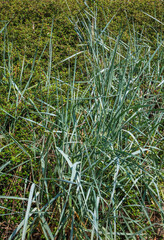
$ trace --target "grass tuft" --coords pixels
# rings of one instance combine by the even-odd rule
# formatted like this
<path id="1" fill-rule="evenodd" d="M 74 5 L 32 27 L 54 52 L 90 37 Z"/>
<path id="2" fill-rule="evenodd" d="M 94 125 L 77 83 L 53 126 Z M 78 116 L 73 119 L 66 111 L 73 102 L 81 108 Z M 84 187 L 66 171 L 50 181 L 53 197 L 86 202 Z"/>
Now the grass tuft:
<path id="1" fill-rule="evenodd" d="M 129 42 L 125 43 L 122 39 L 125 31 L 120 27 L 120 34 L 116 37 L 111 37 L 109 29 L 110 22 L 101 30 L 97 24 L 97 10 L 91 10 L 87 4 L 83 14 L 79 13 L 75 22 L 75 29 L 78 35 L 80 44 L 77 53 L 64 59 L 57 64 L 60 65 L 68 63 L 69 75 L 68 79 L 63 79 L 52 64 L 53 60 L 53 22 L 49 44 L 49 57 L 47 69 L 41 69 L 44 74 L 44 79 L 38 79 L 38 83 L 32 84 L 33 74 L 38 57 L 40 66 L 43 59 L 35 53 L 30 75 L 26 83 L 22 83 L 24 68 L 24 58 L 20 71 L 20 76 L 17 82 L 13 79 L 13 67 L 12 56 L 9 51 L 7 60 L 4 53 L 3 78 L 0 86 L 7 92 L 6 105 L 1 107 L 0 145 L 1 158 L 0 175 L 2 188 L 0 198 L 2 226 L 2 230 L 9 239 L 51 239 L 108 239 L 112 240 L 121 239 L 148 239 L 158 237 L 162 239 L 161 231 L 164 214 L 163 207 L 163 111 L 163 74 L 164 44 L 162 39 L 157 34 L 157 45 L 155 50 L 150 49 L 149 41 L 136 31 L 135 27 L 129 31 Z M 84 78 L 79 80 L 76 76 L 78 70 L 82 63 L 82 70 Z M 7 23 L 0 32 L 7 34 Z M 5 41 L 4 48 L 9 47 L 9 43 Z M 75 60 L 70 67 L 70 60 Z M 6 221 L 10 221 L 8 227 Z"/>

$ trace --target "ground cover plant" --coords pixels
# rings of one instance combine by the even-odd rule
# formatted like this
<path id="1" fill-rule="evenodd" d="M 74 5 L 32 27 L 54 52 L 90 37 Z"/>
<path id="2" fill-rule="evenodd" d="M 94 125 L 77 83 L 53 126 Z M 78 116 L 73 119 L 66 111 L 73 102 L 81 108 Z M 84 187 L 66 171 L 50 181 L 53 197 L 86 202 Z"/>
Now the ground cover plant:
<path id="1" fill-rule="evenodd" d="M 38 55 L 42 55 L 42 64 L 37 64 L 32 80 L 33 84 L 36 82 L 39 77 L 38 73 L 40 71 L 43 79 L 44 73 L 40 70 L 47 67 L 48 55 L 48 43 L 51 32 L 51 24 L 53 16 L 54 18 L 54 30 L 52 35 L 53 47 L 53 53 L 52 64 L 55 65 L 67 56 L 73 55 L 76 51 L 76 46 L 78 43 L 78 38 L 74 28 L 68 18 L 72 16 L 76 17 L 77 16 L 85 11 L 86 6 L 82 0 L 70 0 L 67 5 L 65 0 L 56 1 L 54 0 L 30 0 L 4 0 L 0 2 L 0 28 L 3 28 L 5 24 L 8 24 L 6 40 L 4 38 L 4 31 L 0 36 L 0 64 L 3 65 L 4 51 L 4 41 L 9 41 L 12 45 L 10 49 L 10 54 L 12 51 L 12 59 L 14 63 L 13 70 L 13 75 L 14 81 L 19 77 L 21 70 L 21 65 L 24 58 L 24 64 L 27 65 L 24 71 L 24 76 L 22 80 L 24 83 L 28 80 L 36 48 Z M 132 29 L 135 21 L 135 29 L 149 39 L 149 45 L 153 48 L 156 43 L 156 33 L 163 31 L 163 25 L 159 22 L 163 22 L 163 1 L 159 0 L 129 0 L 104 0 L 94 1 L 92 0 L 87 2 L 92 9 L 96 3 L 97 9 L 97 23 L 100 28 L 104 28 L 107 23 L 113 18 L 108 28 L 114 37 L 119 34 L 120 23 L 124 26 L 129 22 L 129 25 Z M 67 65 L 58 65 L 58 69 L 64 78 L 67 78 L 68 70 Z M 123 37 L 125 42 L 129 40 L 128 28 L 126 28 Z M 158 21 L 152 20 L 148 15 L 155 17 Z M 9 49 L 6 47 L 5 52 L 7 57 Z M 78 68 L 81 66 L 79 61 L 76 74 L 78 75 Z M 44 54 L 41 53 L 45 47 Z M 36 64 L 38 59 L 35 60 Z"/>
<path id="2" fill-rule="evenodd" d="M 162 32 L 157 32 L 154 47 L 143 33 L 136 30 L 135 24 L 131 27 L 127 21 L 126 31 L 124 26 L 120 26 L 118 35 L 112 35 L 109 29 L 112 19 L 101 28 L 97 23 L 99 17 L 96 5 L 88 6 L 86 0 L 84 9 L 75 16 L 70 16 L 70 21 L 74 27 L 79 43 L 78 47 L 73 55 L 67 56 L 61 61 L 57 62 L 61 70 L 63 65 L 68 68 L 68 76 L 55 69 L 53 62 L 53 41 L 54 21 L 52 17 L 51 32 L 49 39 L 47 65 L 43 56 L 45 49 L 40 54 L 36 48 L 27 82 L 23 79 L 27 66 L 25 62 L 26 55 L 20 62 L 19 76 L 15 78 L 12 51 L 13 44 L 7 40 L 7 24 L 1 30 L 1 34 L 5 34 L 4 49 L 1 68 L 1 88 L 5 97 L 0 96 L 1 102 L 0 115 L 1 119 L 0 130 L 0 178 L 1 182 L 0 203 L 1 218 L 0 229 L 1 239 L 137 239 L 162 239 L 163 213 L 163 97 L 164 44 Z M 162 25 L 161 21 L 152 16 L 147 16 Z M 38 80 L 32 81 L 37 68 Z M 124 41 L 125 34 L 128 28 L 128 41 Z"/>

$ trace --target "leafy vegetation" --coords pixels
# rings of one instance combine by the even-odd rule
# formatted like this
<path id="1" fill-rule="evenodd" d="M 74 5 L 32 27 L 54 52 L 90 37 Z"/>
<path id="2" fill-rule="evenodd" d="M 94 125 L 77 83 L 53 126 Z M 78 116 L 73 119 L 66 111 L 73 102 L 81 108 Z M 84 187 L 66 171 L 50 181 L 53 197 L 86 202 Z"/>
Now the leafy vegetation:
<path id="1" fill-rule="evenodd" d="M 163 131 L 163 74 L 164 44 L 162 35 L 163 27 L 162 19 L 154 15 L 150 6 L 151 1 L 146 6 L 147 13 L 143 15 L 146 23 L 155 23 L 153 31 L 130 18 L 123 19 L 121 13 L 111 20 L 112 15 L 107 14 L 112 10 L 106 8 L 104 1 L 95 1 L 79 3 L 60 1 L 57 14 L 53 1 L 48 0 L 46 4 L 42 1 L 20 1 L 20 9 L 15 8 L 16 1 L 5 2 L 6 7 L 13 10 L 13 19 L 11 25 L 3 22 L 1 32 L 3 43 L 1 50 L 0 82 L 1 86 L 0 131 L 0 178 L 1 182 L 0 203 L 1 218 L 0 229 L 1 239 L 121 239 L 163 239 L 162 230 L 164 214 L 163 209 Z M 126 2 L 120 7 L 128 14 L 135 15 L 136 19 L 143 19 L 134 12 L 142 5 L 144 1 L 138 1 L 131 13 L 134 1 Z M 19 30 L 25 25 L 24 31 L 30 35 L 26 45 L 26 51 L 21 52 L 23 48 Z M 61 34 L 66 39 L 59 41 L 66 15 L 62 9 L 67 9 L 70 22 L 66 21 L 65 32 Z M 30 33 L 29 10 L 32 18 L 36 18 L 36 27 Z M 162 5 L 161 1 L 157 2 L 154 12 L 160 16 Z M 114 2 L 113 9 L 118 10 L 119 1 L 108 1 L 110 5 Z M 19 22 L 11 38 L 14 21 Z M 58 25 L 55 15 L 61 20 Z M 41 28 L 41 19 L 46 19 Z M 36 3 L 41 5 L 36 10 Z M 72 41 L 67 40 L 71 35 Z M 69 53 L 68 46 L 72 46 Z M 61 49 L 57 51 L 59 44 Z"/>

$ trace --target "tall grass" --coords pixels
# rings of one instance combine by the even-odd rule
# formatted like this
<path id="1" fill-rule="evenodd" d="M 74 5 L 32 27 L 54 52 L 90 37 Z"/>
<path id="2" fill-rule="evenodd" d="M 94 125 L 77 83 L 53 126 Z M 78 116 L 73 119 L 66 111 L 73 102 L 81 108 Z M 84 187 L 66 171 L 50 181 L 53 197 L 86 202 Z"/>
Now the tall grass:
<path id="1" fill-rule="evenodd" d="M 9 50 L 7 61 L 4 53 L 3 77 L 1 87 L 8 88 L 8 100 L 11 104 L 12 112 L 1 107 L 1 117 L 5 119 L 1 125 L 1 154 L 8 148 L 13 150 L 11 159 L 1 157 L 1 184 L 4 188 L 8 181 L 15 181 L 15 184 L 20 184 L 21 188 L 14 193 L 18 186 L 12 187 L 1 196 L 1 209 L 5 210 L 1 213 L 2 225 L 2 239 L 6 238 L 3 234 L 9 239 L 33 239 L 37 236 L 44 239 L 137 239 L 152 239 L 156 236 L 160 236 L 159 232 L 162 227 L 163 217 L 163 187 L 162 183 L 163 155 L 162 145 L 163 137 L 163 63 L 164 55 L 162 38 L 158 34 L 155 50 L 150 49 L 148 40 L 141 34 L 129 29 L 129 43 L 122 42 L 123 29 L 120 29 L 120 35 L 115 38 L 111 36 L 107 25 L 104 29 L 98 29 L 96 11 L 94 13 L 88 6 L 77 20 L 72 19 L 80 41 L 79 52 L 58 64 L 68 63 L 69 71 L 68 79 L 63 79 L 55 71 L 52 61 L 53 43 L 51 38 L 49 42 L 49 58 L 47 69 L 43 69 L 44 73 L 44 79 L 38 80 L 39 84 L 31 85 L 37 57 L 37 52 L 34 58 L 28 82 L 23 83 L 24 59 L 21 68 L 19 81 L 14 81 L 12 72 L 13 66 L 12 57 Z M 79 71 L 78 64 L 83 60 L 83 80 L 76 79 L 76 72 Z M 25 137 L 15 135 L 20 131 L 19 126 L 26 132 Z M 9 221 L 12 227 L 5 231 L 7 227 L 3 221 Z M 16 220 L 16 227 L 14 231 L 12 221 L 13 215 Z M 72 62 L 73 59 L 73 67 L 69 67 Z M 53 35 L 53 23 L 51 35 Z M 19 209 L 15 209 L 18 203 Z M 41 65 L 41 56 L 39 60 Z"/>

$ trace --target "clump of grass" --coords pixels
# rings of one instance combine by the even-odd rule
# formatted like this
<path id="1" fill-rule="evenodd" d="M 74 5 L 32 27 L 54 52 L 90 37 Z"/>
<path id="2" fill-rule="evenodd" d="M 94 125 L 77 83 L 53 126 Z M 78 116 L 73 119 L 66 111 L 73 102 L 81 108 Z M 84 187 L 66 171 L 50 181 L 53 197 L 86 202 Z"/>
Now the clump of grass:
<path id="1" fill-rule="evenodd" d="M 163 215 L 162 183 L 163 177 L 162 172 L 163 110 L 162 88 L 163 84 L 163 68 L 162 63 L 164 56 L 162 39 L 158 38 L 156 50 L 152 52 L 146 39 L 134 29 L 129 31 L 130 41 L 125 44 L 121 39 L 123 31 L 115 39 L 110 37 L 108 25 L 102 30 L 97 27 L 96 20 L 96 14 L 87 6 L 83 15 L 80 15 L 75 25 L 80 41 L 80 50 L 74 55 L 65 59 L 64 63 L 74 57 L 74 66 L 70 70 L 69 80 L 62 79 L 53 71 L 52 60 L 53 43 L 51 38 L 49 44 L 49 56 L 48 69 L 44 71 L 46 79 L 33 88 L 40 91 L 36 97 L 35 90 L 32 94 L 30 84 L 35 66 L 36 54 L 28 82 L 22 87 L 21 82 L 23 74 L 23 64 L 19 83 L 15 83 L 12 78 L 12 62 L 4 59 L 3 76 L 8 72 L 8 101 L 12 101 L 12 114 L 3 108 L 1 110 L 6 119 L 1 126 L 1 134 L 3 141 L 1 151 L 17 149 L 16 154 L 7 160 L 2 156 L 1 172 L 2 186 L 14 179 L 15 185 L 20 178 L 20 188 L 18 192 L 16 185 L 1 195 L 1 208 L 6 211 L 1 214 L 3 221 L 15 217 L 17 227 L 10 235 L 9 239 L 32 239 L 37 235 L 45 239 L 146 239 L 157 236 L 162 225 Z M 79 55 L 82 55 L 85 77 L 86 81 L 79 81 L 76 77 Z M 17 137 L 17 132 L 21 131 L 21 127 L 26 133 L 26 138 Z M 9 200 L 22 202 L 18 210 L 15 205 L 9 204 Z M 22 171 L 26 171 L 25 177 Z"/>

